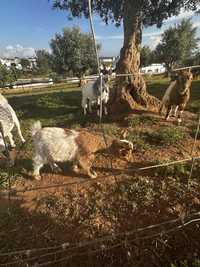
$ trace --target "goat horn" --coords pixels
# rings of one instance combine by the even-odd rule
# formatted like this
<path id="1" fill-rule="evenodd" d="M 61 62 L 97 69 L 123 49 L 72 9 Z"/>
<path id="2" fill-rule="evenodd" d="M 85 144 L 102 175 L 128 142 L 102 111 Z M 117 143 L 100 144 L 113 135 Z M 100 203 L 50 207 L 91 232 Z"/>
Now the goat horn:
<path id="1" fill-rule="evenodd" d="M 128 144 L 131 148 L 132 151 L 133 149 L 133 143 L 130 141 L 125 139 L 121 139 L 120 142 Z"/>

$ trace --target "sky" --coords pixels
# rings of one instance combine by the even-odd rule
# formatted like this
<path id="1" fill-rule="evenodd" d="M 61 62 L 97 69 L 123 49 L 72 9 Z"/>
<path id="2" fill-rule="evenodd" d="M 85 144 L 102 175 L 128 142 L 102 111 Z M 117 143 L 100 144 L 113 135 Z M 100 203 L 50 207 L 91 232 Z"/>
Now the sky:
<path id="1" fill-rule="evenodd" d="M 10 1 L 6 0 L 1 0 L 0 19 L 0 57 L 12 57 L 16 56 L 23 57 L 29 57 L 34 56 L 36 49 L 50 49 L 49 44 L 50 40 L 54 37 L 55 33 L 61 33 L 63 28 L 66 27 L 79 26 L 83 32 L 89 32 L 90 30 L 88 20 L 83 18 L 79 19 L 76 18 L 71 21 L 68 20 L 67 13 L 68 12 L 52 9 L 52 1 L 44 0 L 14 0 Z M 117 56 L 123 43 L 123 34 L 122 27 L 117 28 L 113 25 L 105 25 L 98 16 L 94 15 L 93 19 L 94 21 L 94 25 L 97 41 L 101 43 L 102 47 L 100 52 L 101 56 Z M 172 17 L 163 23 L 162 28 L 158 29 L 155 26 L 144 29 L 143 36 L 142 45 L 148 45 L 153 49 L 158 44 L 161 39 L 161 33 L 169 27 L 181 21 L 181 19 L 191 17 L 194 24 L 198 29 L 197 33 L 200 38 L 200 15 L 195 15 L 190 11 L 188 12 L 183 12 L 177 17 Z"/>

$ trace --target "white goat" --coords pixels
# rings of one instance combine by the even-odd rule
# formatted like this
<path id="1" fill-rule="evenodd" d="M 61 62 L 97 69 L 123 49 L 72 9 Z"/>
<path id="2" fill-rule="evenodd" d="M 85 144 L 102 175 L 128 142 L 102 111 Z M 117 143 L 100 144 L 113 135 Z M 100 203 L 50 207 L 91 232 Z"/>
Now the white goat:
<path id="1" fill-rule="evenodd" d="M 49 164 L 53 168 L 57 168 L 56 162 L 62 162 L 71 161 L 73 164 L 73 169 L 75 172 L 79 171 L 79 168 L 82 168 L 90 178 L 94 178 L 98 175 L 93 171 L 91 170 L 92 164 L 95 156 L 95 152 L 104 148 L 106 148 L 105 143 L 103 137 L 91 133 L 85 130 L 78 131 L 53 127 L 46 127 L 42 128 L 41 123 L 38 121 L 33 124 L 31 131 L 35 150 L 35 156 L 33 160 L 34 166 L 33 175 L 35 179 L 40 180 L 40 170 L 44 164 Z M 131 149 L 133 145 L 126 141 L 122 140 L 121 143 Z"/>
<path id="2" fill-rule="evenodd" d="M 76 171 L 78 170 L 78 166 L 85 170 L 87 174 L 92 178 L 96 177 L 96 173 L 91 171 L 92 162 L 94 157 L 94 153 L 98 148 L 98 144 L 94 142 L 95 136 L 87 132 L 82 132 L 54 127 L 48 127 L 42 128 L 40 123 L 38 120 L 33 126 L 31 130 L 35 151 L 34 164 L 34 168 L 33 175 L 36 179 L 40 180 L 40 170 L 44 164 L 49 163 L 52 168 L 57 167 L 56 162 L 60 162 L 71 161 L 74 163 L 73 170 Z"/>
<path id="3" fill-rule="evenodd" d="M 0 122 L 3 128 L 3 130 L 4 136 L 9 138 L 9 140 L 11 147 L 15 147 L 15 143 L 13 139 L 13 136 L 11 132 L 13 130 L 14 126 L 16 126 L 19 136 L 22 142 L 24 143 L 25 141 L 24 137 L 22 135 L 19 121 L 14 110 L 13 109 L 9 104 L 7 100 L 4 96 L 0 94 Z M 5 148 L 5 146 L 2 135 L 0 132 L 0 151 L 3 151 Z"/>
<path id="4" fill-rule="evenodd" d="M 102 93 L 101 95 L 100 88 L 100 78 L 98 78 L 98 79 L 94 81 L 90 81 L 82 86 L 82 107 L 84 111 L 84 115 L 86 115 L 87 111 L 87 107 L 89 111 L 91 114 L 92 110 L 91 106 L 95 104 L 97 104 L 98 108 L 97 114 L 100 115 L 99 109 L 102 99 L 102 103 L 103 111 L 105 114 L 106 116 L 108 113 L 107 109 L 107 105 L 109 98 L 109 87 L 107 83 L 103 78 L 102 81 Z"/>

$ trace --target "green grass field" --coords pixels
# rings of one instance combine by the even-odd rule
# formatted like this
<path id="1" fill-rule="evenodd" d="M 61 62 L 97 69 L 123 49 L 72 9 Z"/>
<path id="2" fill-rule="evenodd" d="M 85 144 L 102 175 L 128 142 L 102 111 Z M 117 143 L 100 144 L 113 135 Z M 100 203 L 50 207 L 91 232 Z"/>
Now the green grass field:
<path id="1" fill-rule="evenodd" d="M 35 120 L 41 120 L 44 125 L 50 125 L 63 126 L 71 128 L 71 127 L 79 125 L 83 126 L 86 122 L 86 118 L 83 117 L 81 107 L 81 93 L 80 88 L 63 85 L 56 88 L 57 92 L 51 91 L 53 90 L 48 91 L 48 88 L 42 89 L 38 92 L 26 94 L 15 96 L 9 95 L 9 100 L 11 104 L 16 110 L 21 121 L 23 125 L 29 125 L 29 123 Z M 167 79 L 159 80 L 148 81 L 148 91 L 153 95 L 161 99 L 169 83 Z M 197 112 L 200 107 L 200 81 L 194 81 L 193 84 L 191 94 L 191 98 L 187 108 L 191 111 Z M 94 120 L 91 121 L 95 121 L 95 117 Z"/>

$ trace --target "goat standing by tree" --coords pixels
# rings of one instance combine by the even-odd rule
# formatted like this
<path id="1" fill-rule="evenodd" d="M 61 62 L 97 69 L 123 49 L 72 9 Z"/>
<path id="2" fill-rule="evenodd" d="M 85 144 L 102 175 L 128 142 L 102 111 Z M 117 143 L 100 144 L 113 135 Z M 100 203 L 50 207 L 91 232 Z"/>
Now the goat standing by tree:
<path id="1" fill-rule="evenodd" d="M 193 75 L 192 74 L 190 70 L 184 70 L 179 72 L 176 78 L 176 80 L 171 82 L 162 100 L 161 106 L 160 108 L 160 112 L 161 114 L 164 106 L 167 108 L 165 119 L 168 120 L 172 111 L 172 108 L 174 105 L 175 109 L 175 115 L 174 113 L 175 117 L 178 110 L 178 123 L 181 123 L 181 118 L 183 111 L 185 108 L 188 102 L 190 97 L 190 93 L 192 82 Z"/>

